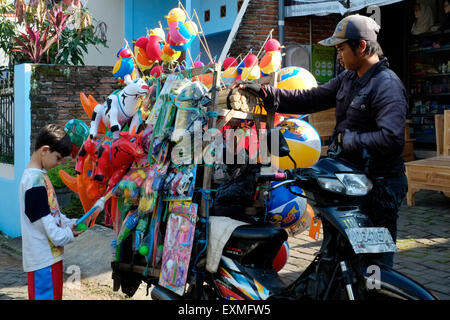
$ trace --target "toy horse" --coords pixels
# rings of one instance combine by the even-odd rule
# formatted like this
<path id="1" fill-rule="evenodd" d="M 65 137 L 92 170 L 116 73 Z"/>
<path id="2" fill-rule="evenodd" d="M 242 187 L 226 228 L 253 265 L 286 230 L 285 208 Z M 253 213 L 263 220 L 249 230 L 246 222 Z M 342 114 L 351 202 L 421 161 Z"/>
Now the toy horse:
<path id="1" fill-rule="evenodd" d="M 106 102 L 102 104 L 98 104 L 93 110 L 89 133 L 91 138 L 95 138 L 98 133 L 98 128 L 101 120 L 107 128 L 109 126 L 115 140 L 119 138 L 119 134 L 121 127 L 131 119 L 131 121 L 129 133 L 132 133 L 133 128 L 137 129 L 141 121 L 141 117 L 138 108 L 138 98 L 147 94 L 150 89 L 146 82 L 143 79 L 139 78 L 130 83 L 123 89 L 108 96 Z"/>
<path id="2" fill-rule="evenodd" d="M 91 175 L 92 179 L 100 182 L 104 182 L 108 181 L 108 191 L 114 187 L 123 177 L 131 165 L 136 159 L 141 157 L 145 154 L 141 144 L 141 139 L 140 135 L 131 135 L 126 132 L 120 132 L 120 138 L 111 142 L 95 141 L 92 139 L 87 139 L 84 143 L 78 155 L 75 170 L 77 174 L 81 173 L 84 167 L 84 162 L 88 155 L 95 163 Z"/>

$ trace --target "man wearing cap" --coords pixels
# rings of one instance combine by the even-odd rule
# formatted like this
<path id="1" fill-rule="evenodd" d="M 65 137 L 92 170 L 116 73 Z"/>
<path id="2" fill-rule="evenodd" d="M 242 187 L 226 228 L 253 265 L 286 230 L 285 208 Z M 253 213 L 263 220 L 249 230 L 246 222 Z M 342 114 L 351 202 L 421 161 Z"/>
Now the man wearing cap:
<path id="1" fill-rule="evenodd" d="M 308 90 L 288 90 L 246 82 L 240 84 L 240 88 L 258 95 L 264 102 L 266 110 L 289 114 L 305 114 L 317 112 L 336 107 L 336 123 L 327 155 L 341 157 L 367 169 L 374 181 L 374 188 L 364 199 L 361 206 L 369 215 L 375 226 L 388 228 L 395 242 L 396 239 L 398 211 L 407 191 L 407 182 L 402 154 L 404 143 L 405 124 L 408 105 L 406 91 L 401 81 L 390 68 L 377 41 L 377 35 L 380 28 L 373 19 L 356 14 L 345 17 L 338 23 L 332 36 L 318 43 L 325 46 L 336 46 L 337 56 L 345 70 L 327 83 Z M 387 253 L 376 257 L 378 262 L 393 267 L 393 253 Z"/>

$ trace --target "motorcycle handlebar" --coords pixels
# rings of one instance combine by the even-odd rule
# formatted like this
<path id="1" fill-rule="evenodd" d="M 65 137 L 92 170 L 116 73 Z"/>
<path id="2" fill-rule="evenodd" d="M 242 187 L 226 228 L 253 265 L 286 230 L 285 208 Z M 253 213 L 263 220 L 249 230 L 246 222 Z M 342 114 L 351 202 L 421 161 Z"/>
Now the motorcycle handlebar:
<path id="1" fill-rule="evenodd" d="M 270 181 L 285 181 L 287 178 L 287 174 L 284 172 L 278 172 L 280 173 L 268 174 L 261 174 L 258 176 L 258 180 L 259 182 Z"/>

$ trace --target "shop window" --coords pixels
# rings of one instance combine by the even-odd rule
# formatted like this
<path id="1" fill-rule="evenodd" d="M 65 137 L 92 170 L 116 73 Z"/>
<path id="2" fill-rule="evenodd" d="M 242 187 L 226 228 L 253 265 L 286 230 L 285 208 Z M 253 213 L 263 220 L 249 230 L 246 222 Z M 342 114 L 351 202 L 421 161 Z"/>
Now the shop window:
<path id="1" fill-rule="evenodd" d="M 204 13 L 204 21 L 206 22 L 210 21 L 210 10 L 205 10 Z"/>
<path id="2" fill-rule="evenodd" d="M 220 7 L 220 16 L 221 18 L 226 17 L 226 5 L 224 5 Z"/>
<path id="3" fill-rule="evenodd" d="M 243 4 L 244 0 L 239 0 L 237 3 L 237 12 L 239 13 L 240 10 Z"/>

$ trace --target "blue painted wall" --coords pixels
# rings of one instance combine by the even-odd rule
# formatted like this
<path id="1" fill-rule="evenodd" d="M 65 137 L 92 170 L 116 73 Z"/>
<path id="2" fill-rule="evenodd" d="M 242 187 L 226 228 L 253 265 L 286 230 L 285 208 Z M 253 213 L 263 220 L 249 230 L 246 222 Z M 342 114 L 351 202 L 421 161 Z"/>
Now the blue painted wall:
<path id="1" fill-rule="evenodd" d="M 15 74 L 14 85 L 14 124 L 15 128 L 14 143 L 14 180 L 8 179 L 0 178 L 0 230 L 9 236 L 16 237 L 21 235 L 19 199 L 19 186 L 22 174 L 30 159 L 31 114 L 31 103 L 29 99 L 31 79 L 31 64 L 15 65 L 14 76 Z"/>
<path id="2" fill-rule="evenodd" d="M 198 16 L 202 28 L 213 56 L 219 57 L 221 50 L 227 39 L 228 34 L 232 27 L 237 14 L 237 0 L 221 0 L 217 1 L 205 0 L 183 0 L 182 4 L 191 17 L 195 9 Z M 163 28 L 167 28 L 167 22 L 165 17 L 171 9 L 178 6 L 178 0 L 155 0 L 151 1 L 141 0 L 125 0 L 125 5 L 124 12 L 125 18 L 124 22 L 125 26 L 125 36 L 128 42 L 131 46 L 132 41 L 146 35 L 146 30 L 158 27 L 158 21 L 161 21 Z M 203 50 L 198 38 L 191 43 L 190 52 L 192 59 L 195 60 Z M 220 7 L 225 4 L 227 8 L 226 17 L 220 18 Z M 206 64 L 210 61 L 204 51 L 202 52 L 200 60 Z M 210 22 L 204 22 L 204 12 L 210 9 Z M 193 21 L 198 25 L 197 19 L 193 17 Z M 214 35 L 211 39 L 207 37 Z M 190 59 L 186 58 L 188 64 Z"/>

